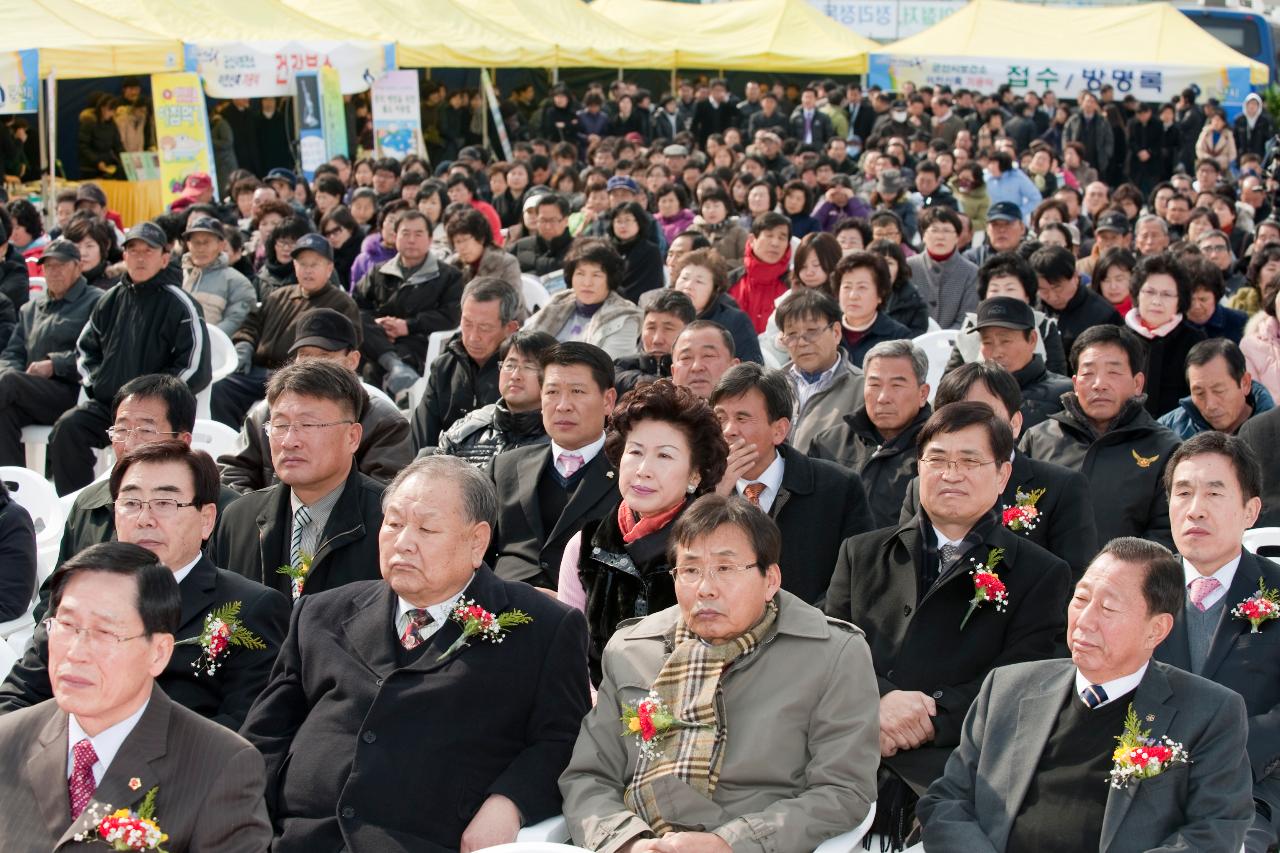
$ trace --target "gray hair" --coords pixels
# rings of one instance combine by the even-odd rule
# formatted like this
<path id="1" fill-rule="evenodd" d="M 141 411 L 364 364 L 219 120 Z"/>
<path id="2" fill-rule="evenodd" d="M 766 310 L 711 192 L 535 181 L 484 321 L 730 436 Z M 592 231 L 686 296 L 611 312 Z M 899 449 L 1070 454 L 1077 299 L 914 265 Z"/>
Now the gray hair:
<path id="1" fill-rule="evenodd" d="M 924 351 L 910 340 L 906 339 L 900 339 L 881 342 L 875 345 L 866 353 L 863 363 L 864 371 L 872 360 L 880 358 L 906 358 L 910 360 L 919 385 L 927 382 L 928 372 L 928 358 Z"/>
<path id="2" fill-rule="evenodd" d="M 1169 234 L 1169 228 L 1167 222 L 1157 215 L 1148 213 L 1139 216 L 1135 224 L 1134 232 L 1145 223 L 1150 222 L 1154 222 L 1157 224 L 1167 237 Z"/>
<path id="3" fill-rule="evenodd" d="M 491 276 L 482 276 L 472 280 L 465 285 L 461 298 L 462 302 L 469 298 L 483 303 L 499 301 L 499 320 L 504 326 L 513 321 L 522 321 L 526 313 L 523 295 L 503 279 Z"/>
<path id="4" fill-rule="evenodd" d="M 459 489 L 464 511 L 470 524 L 485 522 L 493 529 L 496 525 L 498 510 L 498 501 L 494 485 L 479 469 L 457 457 L 445 455 L 435 455 L 417 458 L 399 472 L 384 491 L 382 501 L 384 513 L 389 502 L 408 479 L 420 475 L 434 491 L 446 482 Z"/>

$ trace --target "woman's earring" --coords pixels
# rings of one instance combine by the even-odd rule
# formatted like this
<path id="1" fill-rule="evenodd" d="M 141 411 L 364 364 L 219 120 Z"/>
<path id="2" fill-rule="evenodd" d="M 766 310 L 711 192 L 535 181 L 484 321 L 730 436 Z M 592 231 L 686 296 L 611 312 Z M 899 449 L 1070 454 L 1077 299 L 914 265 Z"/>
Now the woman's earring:
<path id="1" fill-rule="evenodd" d="M 695 492 L 697 487 L 695 483 L 690 483 L 687 488 L 687 494 L 691 495 Z"/>

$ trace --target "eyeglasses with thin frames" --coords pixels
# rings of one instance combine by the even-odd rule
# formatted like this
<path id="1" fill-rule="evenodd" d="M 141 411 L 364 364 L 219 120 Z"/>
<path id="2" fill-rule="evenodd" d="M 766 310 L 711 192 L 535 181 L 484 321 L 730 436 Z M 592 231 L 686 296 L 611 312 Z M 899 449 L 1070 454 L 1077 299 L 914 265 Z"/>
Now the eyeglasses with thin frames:
<path id="1" fill-rule="evenodd" d="M 291 430 L 300 437 L 307 438 L 316 435 L 321 429 L 338 425 L 349 425 L 356 422 L 350 420 L 343 420 L 334 422 L 320 423 L 275 423 L 268 421 L 263 424 L 264 433 L 270 438 L 283 439 Z"/>
<path id="2" fill-rule="evenodd" d="M 669 572 L 677 584 L 684 586 L 693 586 L 699 584 L 706 577 L 712 577 L 717 583 L 731 581 L 741 576 L 747 569 L 758 568 L 758 563 L 753 562 L 741 565 L 727 564 L 719 564 L 706 567 L 692 566 L 687 565 L 674 567 Z"/>
<path id="3" fill-rule="evenodd" d="M 121 644 L 147 636 L 146 632 L 131 636 L 121 636 L 113 632 L 97 628 L 85 628 L 55 617 L 43 619 L 42 624 L 50 638 L 70 641 L 76 637 L 82 638 L 88 647 L 99 651 L 112 649 Z"/>

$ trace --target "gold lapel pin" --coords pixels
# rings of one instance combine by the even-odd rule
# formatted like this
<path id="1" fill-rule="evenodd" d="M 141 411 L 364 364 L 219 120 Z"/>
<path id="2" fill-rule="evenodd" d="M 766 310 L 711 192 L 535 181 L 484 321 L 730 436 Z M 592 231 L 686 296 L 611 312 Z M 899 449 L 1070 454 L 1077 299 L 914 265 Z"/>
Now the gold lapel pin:
<path id="1" fill-rule="evenodd" d="M 613 479 L 615 475 L 614 471 L 611 470 L 606 472 L 606 477 L 609 479 Z"/>
<path id="2" fill-rule="evenodd" d="M 131 790 L 135 791 L 139 789 L 142 785 L 141 781 L 139 777 L 132 777 L 129 781 L 128 785 Z"/>

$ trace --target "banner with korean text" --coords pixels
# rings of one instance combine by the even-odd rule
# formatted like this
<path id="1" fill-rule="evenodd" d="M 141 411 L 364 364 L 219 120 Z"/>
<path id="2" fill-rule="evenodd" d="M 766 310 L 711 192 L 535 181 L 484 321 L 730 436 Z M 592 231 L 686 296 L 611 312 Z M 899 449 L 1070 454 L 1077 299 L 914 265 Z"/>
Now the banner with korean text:
<path id="1" fill-rule="evenodd" d="M 295 95 L 294 76 L 300 72 L 316 72 L 325 66 L 338 70 L 342 94 L 353 94 L 368 90 L 374 81 L 395 65 L 394 45 L 356 44 L 329 42 L 255 42 L 246 44 L 185 44 L 186 70 L 198 72 L 204 80 L 207 93 L 215 98 L 242 98 Z"/>
<path id="2" fill-rule="evenodd" d="M 155 108 L 156 135 L 164 197 L 166 205 L 175 199 L 182 189 L 187 176 L 199 171 L 211 175 L 215 187 L 219 185 L 214 169 L 205 99 L 199 75 L 187 72 L 151 75 L 152 91 Z"/>
<path id="3" fill-rule="evenodd" d="M 1122 59 L 1112 63 L 1024 59 L 929 56 L 901 56 L 872 53 L 869 59 L 868 84 L 899 92 L 904 83 L 970 89 L 981 92 L 993 92 L 1007 83 L 1015 93 L 1053 91 L 1063 97 L 1072 98 L 1085 91 L 1098 92 L 1105 83 L 1113 86 L 1117 99 L 1130 95 L 1147 102 L 1166 102 L 1177 97 L 1184 88 L 1197 87 L 1201 100 L 1212 97 L 1228 105 L 1241 103 L 1250 90 L 1249 68 L 1127 64 Z"/>
<path id="4" fill-rule="evenodd" d="M 38 50 L 25 50 L 0 52 L 0 114 L 25 113 L 37 112 L 39 108 Z"/>
<path id="5" fill-rule="evenodd" d="M 421 125 L 418 74 L 415 70 L 390 71 L 372 85 L 372 115 L 374 139 L 376 156 L 402 159 L 410 153 L 425 156 Z"/>
<path id="6" fill-rule="evenodd" d="M 967 0 L 809 0 L 810 4 L 829 17 L 865 37 L 882 41 L 890 41 L 907 37 L 928 29 L 964 6 Z"/>

